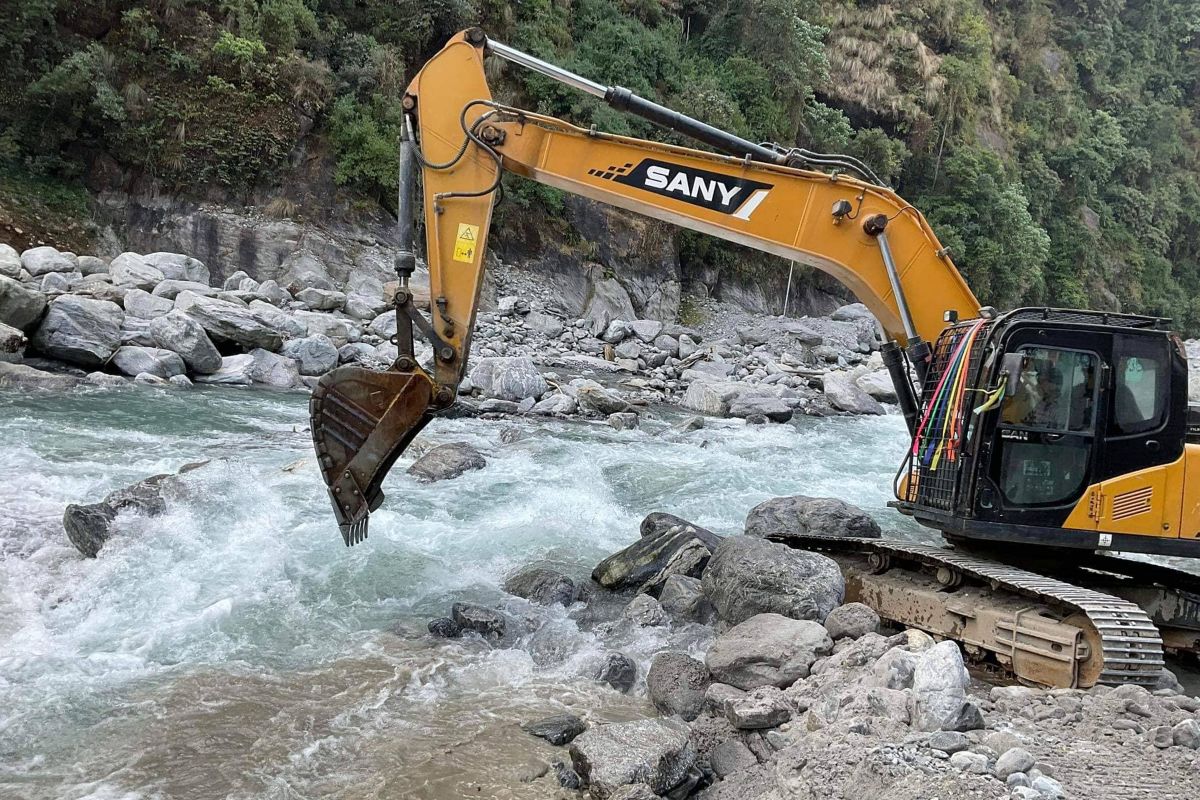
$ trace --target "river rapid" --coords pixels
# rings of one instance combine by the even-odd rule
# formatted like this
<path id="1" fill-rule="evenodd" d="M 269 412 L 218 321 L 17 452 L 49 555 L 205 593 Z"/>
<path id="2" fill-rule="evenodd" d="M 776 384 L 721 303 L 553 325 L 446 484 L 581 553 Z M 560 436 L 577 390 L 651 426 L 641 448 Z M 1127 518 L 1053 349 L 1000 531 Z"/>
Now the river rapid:
<path id="1" fill-rule="evenodd" d="M 723 534 L 740 532 L 747 510 L 768 497 L 801 493 L 841 497 L 874 513 L 886 530 L 924 535 L 884 506 L 907 438 L 900 416 L 798 420 L 786 425 L 747 426 L 740 421 L 708 420 L 705 429 L 681 436 L 654 436 L 673 417 L 646 421 L 642 430 L 617 432 L 602 423 L 462 419 L 433 423 L 420 438 L 427 442 L 468 441 L 488 457 L 487 468 L 433 485 L 417 485 L 404 471 L 412 457 L 402 458 L 384 486 L 389 500 L 372 518 L 369 540 L 349 550 L 343 546 L 309 449 L 306 395 L 206 388 L 186 392 L 133 388 L 68 394 L 0 394 L 0 798 L 432 798 L 554 796 L 548 780 L 523 784 L 563 752 L 519 731 L 518 722 L 567 708 L 601 721 L 647 715 L 651 710 L 637 693 L 627 697 L 591 680 L 591 671 L 613 641 L 601 642 L 566 613 L 503 597 L 505 574 L 540 559 L 583 579 L 599 559 L 637 539 L 640 519 L 651 511 L 669 511 Z M 96 502 L 112 489 L 203 459 L 212 463 L 185 476 L 186 494 L 155 519 L 124 515 L 98 559 L 83 559 L 67 542 L 60 519 L 68 502 Z M 542 629 L 520 648 L 492 649 L 477 641 L 433 640 L 423 627 L 458 599 L 494 603 L 537 619 Z M 694 632 L 645 629 L 616 642 L 642 664 L 662 646 L 698 647 Z M 501 431 L 516 426 L 525 434 L 513 443 L 502 443 Z"/>

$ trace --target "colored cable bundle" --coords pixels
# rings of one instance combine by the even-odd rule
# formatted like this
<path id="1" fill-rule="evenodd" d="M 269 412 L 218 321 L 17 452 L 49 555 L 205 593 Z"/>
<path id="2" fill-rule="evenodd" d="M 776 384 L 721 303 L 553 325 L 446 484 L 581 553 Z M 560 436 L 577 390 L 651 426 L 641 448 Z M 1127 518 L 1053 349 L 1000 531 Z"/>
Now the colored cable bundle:
<path id="1" fill-rule="evenodd" d="M 970 356 L 974 343 L 986 320 L 978 320 L 952 346 L 953 350 L 919 426 L 913 441 L 912 453 L 915 460 L 932 471 L 936 470 L 943 456 L 952 462 L 956 460 L 962 437 L 963 415 L 963 403 L 966 393 Z M 926 430 L 940 433 L 926 442 Z M 922 452 L 921 446 L 924 441 L 925 446 Z"/>

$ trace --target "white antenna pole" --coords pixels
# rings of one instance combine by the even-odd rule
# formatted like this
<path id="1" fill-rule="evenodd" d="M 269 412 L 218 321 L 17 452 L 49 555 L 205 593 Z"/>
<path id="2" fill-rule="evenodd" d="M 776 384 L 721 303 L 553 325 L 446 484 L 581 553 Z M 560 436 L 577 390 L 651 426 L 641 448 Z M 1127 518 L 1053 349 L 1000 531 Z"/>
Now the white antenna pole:
<path id="1" fill-rule="evenodd" d="M 790 295 L 790 290 L 794 269 L 795 261 L 793 260 L 789 262 L 789 272 L 787 284 L 785 291 L 785 299 L 782 312 L 780 316 L 786 316 L 787 312 Z"/>

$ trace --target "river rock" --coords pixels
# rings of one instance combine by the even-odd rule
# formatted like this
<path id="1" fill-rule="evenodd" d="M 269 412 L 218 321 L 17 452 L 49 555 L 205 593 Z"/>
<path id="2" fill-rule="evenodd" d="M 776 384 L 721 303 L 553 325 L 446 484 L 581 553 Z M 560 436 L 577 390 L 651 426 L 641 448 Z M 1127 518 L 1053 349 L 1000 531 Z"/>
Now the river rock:
<path id="1" fill-rule="evenodd" d="M 343 321 L 329 314 L 299 311 L 289 314 L 262 300 L 254 299 L 249 302 L 248 307 L 257 321 L 280 332 L 285 339 L 317 335 L 325 335 L 338 347 L 347 342 L 348 328 Z M 320 321 L 314 325 L 312 318 L 316 318 Z"/>
<path id="2" fill-rule="evenodd" d="M 77 268 L 75 260 L 51 246 L 38 246 L 24 251 L 20 256 L 21 265 L 32 277 L 40 277 L 50 273 L 68 273 L 75 272 Z"/>
<path id="3" fill-rule="evenodd" d="M 855 602 L 840 606 L 832 611 L 824 621 L 824 626 L 833 640 L 845 638 L 857 639 L 868 633 L 877 632 L 881 622 L 879 615 L 867 605 Z"/>
<path id="4" fill-rule="evenodd" d="M 34 368 L 24 364 L 12 363 L 0 359 L 0 389 L 7 389 L 30 390 L 36 389 L 59 390 L 74 388 L 82 383 L 80 379 L 72 375 L 48 372 Z"/>
<path id="5" fill-rule="evenodd" d="M 924 651 L 918 659 L 913 678 L 913 689 L 916 707 L 913 724 L 921 731 L 949 730 L 966 731 L 983 728 L 983 720 L 978 707 L 968 699 L 967 690 L 970 684 L 970 677 L 964 664 L 958 645 L 952 641 L 943 641 Z"/>
<path id="6" fill-rule="evenodd" d="M 1172 733 L 1172 740 L 1174 745 L 1188 748 L 1189 749 L 1200 749 L 1200 722 L 1194 719 L 1186 719 L 1173 726 Z"/>
<path id="7" fill-rule="evenodd" d="M 617 280 L 609 278 L 597 281 L 593 284 L 592 293 L 584 309 L 583 317 L 592 336 L 600 336 L 613 320 L 628 320 L 636 316 L 630 297 L 624 288 Z"/>
<path id="8" fill-rule="evenodd" d="M 500 611 L 476 604 L 458 602 L 453 604 L 451 615 L 452 619 L 465 631 L 472 631 L 489 640 L 495 641 L 503 638 L 506 634 L 508 625 L 507 617 Z"/>
<path id="9" fill-rule="evenodd" d="M 1005 780 L 1014 773 L 1026 773 L 1035 766 L 1036 760 L 1027 750 L 1017 747 L 1013 747 L 999 756 L 993 769 L 993 774 L 1001 780 Z"/>
<path id="10" fill-rule="evenodd" d="M 629 403 L 614 391 L 605 388 L 595 381 L 583 379 L 572 382 L 577 400 L 581 409 L 585 411 L 607 416 L 608 415 L 628 411 Z"/>
<path id="11" fill-rule="evenodd" d="M 0 322 L 0 362 L 17 363 L 22 360 L 27 343 L 27 338 L 21 330 Z"/>
<path id="12" fill-rule="evenodd" d="M 129 316 L 150 320 L 165 315 L 174 309 L 173 301 L 163 297 L 153 295 L 141 289 L 131 288 L 125 294 L 123 301 L 125 312 Z"/>
<path id="13" fill-rule="evenodd" d="M 719 539 L 713 533 L 685 522 L 651 536 L 642 536 L 638 541 L 603 560 L 592 572 L 592 579 L 606 588 L 619 591 L 630 590 L 656 593 L 668 577 L 675 574 L 697 577 L 702 574 Z"/>
<path id="14" fill-rule="evenodd" d="M 7 244 L 0 243 L 0 276 L 6 277 L 14 279 L 18 279 L 23 268 L 22 265 L 20 255 L 14 248 Z"/>
<path id="15" fill-rule="evenodd" d="M 338 360 L 340 364 L 348 364 L 374 360 L 375 348 L 364 342 L 356 342 L 347 344 L 338 349 Z"/>
<path id="16" fill-rule="evenodd" d="M 635 429 L 639 427 L 639 415 L 635 412 L 622 412 L 618 413 L 609 414 L 607 418 L 607 424 L 614 429 L 619 431 Z"/>
<path id="17" fill-rule="evenodd" d="M 293 297 L 287 290 L 282 287 L 274 280 L 268 279 L 260 284 L 254 293 L 257 298 L 274 306 L 279 307 L 284 306 L 293 301 Z M 368 319 L 374 317 L 373 313 Z"/>
<path id="18" fill-rule="evenodd" d="M 880 369 L 861 374 L 855 381 L 856 385 L 870 396 L 880 402 L 896 403 L 898 399 L 895 387 L 889 374 L 886 369 Z"/>
<path id="19" fill-rule="evenodd" d="M 700 380 L 692 380 L 680 401 L 682 407 L 705 415 L 723 417 L 729 414 L 729 400 L 737 395 L 737 391 L 729 389 L 730 384 L 721 384 Z"/>
<path id="20" fill-rule="evenodd" d="M 627 693 L 633 686 L 637 679 L 638 671 L 636 662 L 624 653 L 614 651 L 606 654 L 598 669 L 596 677 L 600 682 L 605 683 L 620 692 Z"/>
<path id="21" fill-rule="evenodd" d="M 886 412 L 878 401 L 873 398 L 857 385 L 848 373 L 840 372 L 830 372 L 825 374 L 823 380 L 824 396 L 834 408 L 853 414 L 882 415 Z"/>
<path id="22" fill-rule="evenodd" d="M 686 721 L 693 721 L 700 713 L 704 704 L 705 693 L 712 680 L 704 663 L 682 652 L 667 651 L 655 654 L 647 674 L 647 693 L 651 701 L 660 712 L 667 715 L 678 715 Z"/>
<path id="23" fill-rule="evenodd" d="M 594 726 L 576 738 L 570 745 L 570 754 L 574 768 L 587 784 L 591 793 L 598 798 L 610 798 L 623 787 L 644 782 L 656 795 L 662 795 L 684 781 L 696 760 L 696 754 L 690 742 L 686 727 L 661 719 L 645 719 Z"/>
<path id="24" fill-rule="evenodd" d="M 295 361 L 264 349 L 259 348 L 253 350 L 248 354 L 253 358 L 249 370 L 250 379 L 255 383 L 282 389 L 298 388 L 304 386 Z"/>
<path id="25" fill-rule="evenodd" d="M 764 417 L 769 420 L 781 423 L 789 421 L 793 415 L 793 409 L 779 397 L 755 391 L 744 391 L 733 398 L 729 405 L 728 414 L 732 417 L 747 419 L 757 416 Z"/>
<path id="26" fill-rule="evenodd" d="M 250 349 L 259 348 L 270 351 L 278 350 L 284 339 L 280 331 L 263 323 L 251 308 L 217 298 L 201 296 L 189 291 L 179 293 L 175 300 L 175 307 L 195 319 L 214 340 L 234 343 Z"/>
<path id="27" fill-rule="evenodd" d="M 427 625 L 427 629 L 430 634 L 442 638 L 459 638 L 462 633 L 462 626 L 451 617 L 442 617 L 431 620 Z"/>
<path id="28" fill-rule="evenodd" d="M 507 593 L 544 605 L 571 605 L 578 597 L 578 588 L 570 577 L 552 569 L 536 566 L 530 566 L 519 571 L 506 579 L 504 589 Z"/>
<path id="29" fill-rule="evenodd" d="M 564 712 L 521 724 L 522 729 L 534 736 L 541 738 L 553 745 L 560 746 L 570 743 L 587 729 L 586 723 L 579 717 L 574 714 Z"/>
<path id="30" fill-rule="evenodd" d="M 723 619 L 735 624 L 761 613 L 775 613 L 797 619 L 824 620 L 833 609 L 843 602 L 845 587 L 843 576 L 836 562 L 821 554 L 793 549 L 785 545 L 746 536 L 734 536 L 723 539 L 715 549 L 702 578 L 704 590 Z"/>
<path id="31" fill-rule="evenodd" d="M 761 686 L 739 697 L 729 699 L 724 705 L 726 718 L 738 730 L 756 730 L 776 727 L 791 719 L 793 708 L 780 688 L 773 686 Z"/>
<path id="32" fill-rule="evenodd" d="M 130 346 L 122 346 L 116 350 L 111 361 L 121 373 L 133 377 L 146 373 L 165 379 L 184 374 L 187 370 L 183 359 L 173 351 L 161 348 Z"/>
<path id="33" fill-rule="evenodd" d="M 108 269 L 109 261 L 103 258 L 87 255 L 77 256 L 77 269 L 85 277 L 96 275 L 104 275 L 109 282 L 112 277 L 108 275 Z"/>
<path id="34" fill-rule="evenodd" d="M 578 408 L 577 401 L 571 396 L 564 394 L 555 394 L 534 404 L 528 413 L 536 415 L 552 416 L 557 415 L 567 415 L 575 413 Z"/>
<path id="35" fill-rule="evenodd" d="M 832 651 L 833 643 L 827 632 L 819 623 L 808 620 L 799 620 L 772 613 L 755 615 L 718 636 L 706 653 L 705 662 L 714 679 L 744 690 L 765 686 L 788 687 L 798 679 L 807 677 L 814 661 Z"/>
<path id="36" fill-rule="evenodd" d="M 42 293 L 15 280 L 4 276 L 0 276 L 0 321 L 27 332 L 33 330 L 46 309 L 47 303 L 46 297 Z"/>
<path id="37" fill-rule="evenodd" d="M 122 346 L 156 347 L 157 343 L 150 332 L 150 326 L 151 320 L 127 315 L 122 319 L 121 332 L 121 342 Z"/>
<path id="38" fill-rule="evenodd" d="M 551 339 L 557 339 L 562 333 L 564 329 L 564 325 L 562 321 L 555 317 L 541 312 L 533 311 L 525 316 L 525 326 L 538 332 Z"/>
<path id="39" fill-rule="evenodd" d="M 653 342 L 656 338 L 662 334 L 664 325 L 659 321 L 648 319 L 630 321 L 629 326 L 633 334 L 641 341 L 648 344 Z"/>
<path id="40" fill-rule="evenodd" d="M 201 324 L 182 311 L 174 310 L 150 321 L 148 332 L 157 346 L 178 353 L 191 372 L 206 376 L 215 373 L 221 369 L 223 364 L 221 355 L 204 330 Z"/>
<path id="41" fill-rule="evenodd" d="M 656 627 L 668 624 L 669 618 L 659 602 L 648 594 L 637 594 L 626 606 L 621 615 L 621 621 L 637 627 Z"/>
<path id="42" fill-rule="evenodd" d="M 469 376 L 472 383 L 486 397 L 518 402 L 528 397 L 538 398 L 548 390 L 548 385 L 529 357 L 491 357 L 479 359 Z"/>
<path id="43" fill-rule="evenodd" d="M 813 498 L 815 497 L 797 496 L 773 498 L 757 505 L 747 515 L 745 530 L 747 536 L 785 540 L 790 536 L 809 534 L 825 536 L 877 538 L 881 537 L 881 528 L 865 511 L 836 498 Z"/>
<path id="44" fill-rule="evenodd" d="M 182 292 L 189 292 L 198 296 L 216 297 L 220 290 L 209 286 L 204 283 L 182 280 L 173 280 L 169 279 L 161 282 L 153 289 L 152 294 L 161 297 L 175 301 Z"/>
<path id="45" fill-rule="evenodd" d="M 69 292 L 73 290 L 81 276 L 76 273 L 66 273 L 50 272 L 43 276 L 39 287 L 41 292 L 48 295 L 55 295 Z"/>
<path id="46" fill-rule="evenodd" d="M 429 483 L 457 477 L 468 471 L 480 469 L 486 467 L 486 461 L 482 454 L 467 442 L 451 442 L 432 449 L 416 460 L 406 471 L 422 482 Z"/>
<path id="47" fill-rule="evenodd" d="M 282 354 L 296 361 L 301 375 L 316 376 L 321 375 L 337 366 L 339 358 L 339 351 L 327 336 L 319 335 L 289 340 L 283 344 Z"/>
<path id="48" fill-rule="evenodd" d="M 340 291 L 315 288 L 309 288 L 301 289 L 294 297 L 310 309 L 316 311 L 325 311 L 342 310 L 348 297 Z"/>
<path id="49" fill-rule="evenodd" d="M 225 385 L 249 385 L 253 383 L 251 375 L 255 360 L 251 354 L 238 354 L 221 358 L 220 362 L 221 366 L 214 372 L 206 374 L 197 374 L 194 379 L 199 383 Z"/>
<path id="50" fill-rule="evenodd" d="M 101 367 L 121 344 L 121 329 L 124 313 L 119 306 L 111 302 L 70 295 L 57 297 L 50 305 L 46 315 L 32 338 L 34 344 L 40 352 L 57 359 L 87 367 Z"/>
<path id="51" fill-rule="evenodd" d="M 142 256 L 143 261 L 150 266 L 159 270 L 167 280 L 189 281 L 205 285 L 209 285 L 211 278 L 210 273 L 206 265 L 199 260 L 183 254 L 167 252 L 154 252 Z"/>
<path id="52" fill-rule="evenodd" d="M 709 761 L 713 771 L 718 778 L 722 780 L 735 773 L 758 765 L 758 760 L 747 746 L 738 739 L 731 739 L 720 744 L 711 750 L 709 754 Z"/>
<path id="53" fill-rule="evenodd" d="M 715 609 L 703 591 L 701 581 L 693 577 L 675 574 L 667 577 L 662 586 L 659 598 L 660 603 L 665 612 L 674 619 L 681 622 L 693 622 L 706 625 L 711 623 L 716 615 Z"/>
<path id="54" fill-rule="evenodd" d="M 139 253 L 125 252 L 113 259 L 108 268 L 108 272 L 112 278 L 114 284 L 151 291 L 166 278 L 162 271 L 151 265 Z"/>

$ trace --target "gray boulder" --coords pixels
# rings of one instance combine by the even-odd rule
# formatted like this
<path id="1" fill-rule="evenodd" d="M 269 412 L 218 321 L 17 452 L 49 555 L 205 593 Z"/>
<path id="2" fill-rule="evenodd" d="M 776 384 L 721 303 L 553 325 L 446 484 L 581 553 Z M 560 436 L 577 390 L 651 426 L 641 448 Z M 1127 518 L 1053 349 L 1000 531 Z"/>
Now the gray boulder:
<path id="1" fill-rule="evenodd" d="M 571 396 L 564 394 L 556 394 L 534 404 L 529 413 L 536 415 L 552 416 L 557 415 L 567 415 L 575 413 L 578 409 L 577 401 Z"/>
<path id="2" fill-rule="evenodd" d="M 422 482 L 433 482 L 457 477 L 470 470 L 483 469 L 486 465 L 486 460 L 475 448 L 465 442 L 452 442 L 433 448 L 415 461 L 406 472 Z"/>
<path id="3" fill-rule="evenodd" d="M 269 279 L 261 283 L 254 293 L 257 298 L 274 306 L 283 306 L 292 301 L 293 299 L 292 295 L 283 288 L 274 280 Z"/>
<path id="4" fill-rule="evenodd" d="M 184 374 L 187 370 L 183 359 L 173 351 L 160 348 L 132 346 L 122 346 L 116 350 L 111 361 L 121 373 L 131 377 L 146 373 L 165 379 Z"/>
<path id="5" fill-rule="evenodd" d="M 260 348 L 275 352 L 282 345 L 283 337 L 279 330 L 264 324 L 254 310 L 234 303 L 185 291 L 176 296 L 175 306 L 197 321 L 214 340 L 230 342 L 249 348 Z"/>
<path id="6" fill-rule="evenodd" d="M 344 322 L 328 314 L 308 312 L 297 312 L 289 314 L 262 300 L 254 299 L 247 304 L 255 319 L 263 324 L 280 332 L 285 339 L 317 335 L 326 335 L 338 348 L 347 343 L 348 330 Z M 326 322 L 326 324 L 310 324 L 309 316 Z"/>
<path id="7" fill-rule="evenodd" d="M 0 321 L 27 332 L 32 330 L 46 309 L 47 303 L 46 297 L 42 293 L 11 278 L 0 276 Z"/>
<path id="8" fill-rule="evenodd" d="M 94 256 L 77 256 L 77 267 L 79 272 L 86 277 L 96 275 L 108 275 L 108 269 L 109 261 L 105 259 Z M 111 282 L 111 276 L 107 277 Z"/>
<path id="9" fill-rule="evenodd" d="M 864 320 L 873 323 L 875 322 L 875 318 L 871 311 L 862 303 L 854 303 L 838 307 L 830 316 L 832 320 L 844 322 L 852 322 L 860 320 Z"/>
<path id="10" fill-rule="evenodd" d="M 840 606 L 832 611 L 824 621 L 824 625 L 831 638 L 835 640 L 846 638 L 857 639 L 868 633 L 877 632 L 881 621 L 879 616 L 875 611 L 865 604 L 855 602 Z"/>
<path id="11" fill-rule="evenodd" d="M 27 343 L 27 338 L 21 330 L 0 322 L 0 362 L 16 363 L 22 361 Z"/>
<path id="12" fill-rule="evenodd" d="M 894 384 L 886 369 L 880 369 L 865 373 L 856 378 L 855 382 L 857 386 L 873 398 L 881 402 L 894 403 L 898 400 Z"/>
<path id="13" fill-rule="evenodd" d="M 635 429 L 639 427 L 640 421 L 638 414 L 635 412 L 621 412 L 609 414 L 607 418 L 607 424 L 614 429 L 619 431 Z"/>
<path id="14" fill-rule="evenodd" d="M 914 726 L 923 731 L 952 730 L 959 731 L 975 730 L 983 727 L 983 719 L 978 707 L 968 699 L 967 690 L 970 684 L 970 676 L 964 664 L 958 645 L 952 641 L 943 641 L 922 652 L 916 664 L 913 679 L 915 702 Z"/>
<path id="15" fill-rule="evenodd" d="M 548 390 L 548 385 L 530 358 L 526 357 L 492 357 L 479 359 L 469 375 L 471 382 L 487 397 L 518 402 L 528 397 L 538 398 Z"/>
<path id="16" fill-rule="evenodd" d="M 108 268 L 108 272 L 112 278 L 114 284 L 151 291 L 166 278 L 162 271 L 151 265 L 140 255 L 132 252 L 125 252 L 113 259 Z"/>
<path id="17" fill-rule="evenodd" d="M 356 363 L 374 360 L 375 348 L 369 344 L 361 342 L 347 344 L 338 349 L 338 359 L 339 363 L 344 364 Z"/>
<path id="18" fill-rule="evenodd" d="M 6 244 L 0 243 L 0 276 L 6 277 L 14 279 L 18 279 L 23 268 L 22 265 L 20 255 L 14 248 Z"/>
<path id="19" fill-rule="evenodd" d="M 324 311 L 342 310 L 348 297 L 340 291 L 315 288 L 310 287 L 302 290 L 295 294 L 296 299 L 312 310 Z"/>
<path id="20" fill-rule="evenodd" d="M 522 729 L 534 736 L 541 738 L 553 745 L 560 746 L 570 743 L 587 729 L 587 725 L 576 715 L 565 712 L 522 724 Z"/>
<path id="21" fill-rule="evenodd" d="M 715 775 L 722 780 L 735 773 L 757 766 L 759 762 L 753 753 L 744 743 L 737 739 L 732 739 L 721 743 L 709 753 L 709 761 Z"/>
<path id="22" fill-rule="evenodd" d="M 693 622 L 701 624 L 710 624 L 716 616 L 716 610 L 703 592 L 701 580 L 684 575 L 675 574 L 667 577 L 662 586 L 658 600 L 666 613 L 678 622 Z"/>
<path id="23" fill-rule="evenodd" d="M 606 416 L 612 414 L 626 411 L 630 407 L 627 401 L 615 392 L 606 388 L 594 381 L 584 379 L 572 382 L 576 400 L 582 410 Z"/>
<path id="24" fill-rule="evenodd" d="M 592 578 L 603 587 L 617 591 L 630 590 L 656 593 L 670 575 L 701 576 L 720 538 L 708 530 L 683 522 L 651 536 L 643 536 L 635 543 L 601 561 L 592 572 Z"/>
<path id="25" fill-rule="evenodd" d="M 729 414 L 730 401 L 739 394 L 740 388 L 727 383 L 720 383 L 704 380 L 693 380 L 688 386 L 679 403 L 682 407 L 705 415 L 723 417 Z"/>
<path id="26" fill-rule="evenodd" d="M 111 302 L 70 295 L 64 295 L 54 300 L 32 339 L 33 343 L 40 352 L 54 358 L 87 367 L 99 367 L 106 363 L 121 344 L 121 325 L 125 315 L 119 306 Z"/>
<path id="27" fill-rule="evenodd" d="M 570 577 L 549 568 L 534 566 L 530 566 L 519 571 L 506 579 L 504 589 L 507 593 L 544 605 L 559 605 L 568 606 L 575 601 L 579 593 L 578 588 Z"/>
<path id="28" fill-rule="evenodd" d="M 614 651 L 606 654 L 598 669 L 596 676 L 597 680 L 610 686 L 620 692 L 627 693 L 633 686 L 637 679 L 638 671 L 636 662 L 624 653 Z"/>
<path id="29" fill-rule="evenodd" d="M 82 277 L 75 273 L 67 273 L 51 272 L 42 276 L 42 279 L 39 287 L 41 292 L 48 295 L 60 294 L 72 291 Z"/>
<path id="30" fill-rule="evenodd" d="M 195 295 L 202 296 L 214 297 L 219 293 L 219 289 L 211 287 L 204 283 L 182 280 L 175 280 L 169 279 L 161 282 L 153 288 L 152 295 L 174 300 L 183 292 L 190 292 Z"/>
<path id="31" fill-rule="evenodd" d="M 174 309 L 173 301 L 164 297 L 153 295 L 141 289 L 131 288 L 125 294 L 123 301 L 124 308 L 127 315 L 149 320 L 165 315 Z"/>
<path id="32" fill-rule="evenodd" d="M 213 374 L 222 368 L 222 357 L 199 322 L 180 311 L 173 311 L 150 321 L 149 333 L 157 346 L 179 354 L 191 372 L 203 375 Z"/>
<path id="33" fill-rule="evenodd" d="M 598 281 L 593 285 L 592 293 L 585 306 L 583 315 L 592 336 L 598 336 L 605 331 L 613 320 L 626 320 L 634 318 L 636 314 L 628 294 L 618 281 L 610 278 Z"/>
<path id="34" fill-rule="evenodd" d="M 665 651 L 654 656 L 647 674 L 647 692 L 651 701 L 659 711 L 666 715 L 678 715 L 686 721 L 693 721 L 700 713 L 704 704 L 705 693 L 712 680 L 704 663 L 682 652 Z"/>
<path id="35" fill-rule="evenodd" d="M 598 798 L 609 798 L 624 787 L 639 783 L 646 784 L 655 794 L 663 795 L 683 782 L 696 761 L 696 754 L 690 742 L 687 727 L 660 719 L 646 719 L 593 726 L 571 742 L 570 753 L 574 769 L 586 782 L 591 793 Z"/>
<path id="36" fill-rule="evenodd" d="M 195 375 L 195 379 L 197 383 L 224 385 L 249 385 L 254 382 L 251 376 L 255 361 L 254 357 L 249 354 L 238 354 L 221 358 L 219 368 L 211 373 Z"/>
<path id="37" fill-rule="evenodd" d="M 815 621 L 794 619 L 771 613 L 754 616 L 723 633 L 713 642 L 705 656 L 706 665 L 715 680 L 745 690 L 766 686 L 788 687 L 797 680 L 808 676 L 813 663 L 819 658 L 832 652 L 833 642 L 824 628 Z"/>
<path id="38" fill-rule="evenodd" d="M 1013 747 L 1000 754 L 993 769 L 993 773 L 997 778 L 1004 780 L 1016 773 L 1026 773 L 1035 766 L 1036 760 L 1031 753 L 1021 747 Z"/>
<path id="39" fill-rule="evenodd" d="M 122 321 L 121 332 L 121 342 L 122 346 L 156 347 L 157 343 L 150 332 L 150 320 L 132 316 L 126 315 Z"/>
<path id="40" fill-rule="evenodd" d="M 388 310 L 388 305 L 382 298 L 358 294 L 350 294 L 346 298 L 343 309 L 348 316 L 366 322 L 373 321 L 381 314 Z"/>
<path id="41" fill-rule="evenodd" d="M 143 261 L 150 266 L 159 270 L 167 280 L 178 280 L 199 283 L 206 285 L 210 283 L 211 277 L 208 269 L 204 263 L 196 259 L 183 254 L 166 252 L 156 252 L 141 256 Z"/>
<path id="42" fill-rule="evenodd" d="M 738 730 L 758 730 L 776 727 L 791 719 L 793 708 L 780 688 L 773 686 L 760 686 L 742 696 L 729 699 L 724 706 L 727 720 Z"/>
<path id="43" fill-rule="evenodd" d="M 296 361 L 301 375 L 316 376 L 321 375 L 337 366 L 339 358 L 339 351 L 328 337 L 318 334 L 313 336 L 289 340 L 283 344 L 282 354 Z"/>
<path id="44" fill-rule="evenodd" d="M 858 386 L 849 374 L 842 372 L 830 372 L 825 374 L 823 381 L 824 394 L 826 398 L 833 407 L 851 414 L 882 415 L 886 413 L 882 405 Z"/>
<path id="45" fill-rule="evenodd" d="M 637 594 L 626 606 L 621 615 L 621 622 L 636 627 L 653 627 L 667 625 L 669 618 L 659 602 L 648 594 Z"/>
<path id="46" fill-rule="evenodd" d="M 836 498 L 816 498 L 804 496 L 790 496 L 770 499 L 754 507 L 747 516 L 745 527 L 745 535 L 761 538 L 769 538 L 786 541 L 790 536 L 809 534 L 823 536 L 877 538 L 881 537 L 881 528 L 865 511 Z"/>
<path id="47" fill-rule="evenodd" d="M 563 322 L 557 318 L 544 313 L 534 311 L 525 316 L 525 326 L 538 332 L 549 338 L 554 339 L 558 338 L 562 333 L 564 329 Z"/>
<path id="48" fill-rule="evenodd" d="M 772 395 L 756 392 L 747 391 L 739 394 L 730 402 L 728 413 L 730 417 L 747 418 L 758 415 L 775 422 L 787 422 L 793 417 L 793 409 L 781 399 Z"/>
<path id="49" fill-rule="evenodd" d="M 386 341 L 396 334 L 397 330 L 396 314 L 395 310 L 389 310 L 380 314 L 371 321 L 367 328 L 368 332 L 385 340 Z"/>
<path id="50" fill-rule="evenodd" d="M 50 273 L 68 273 L 75 272 L 77 268 L 75 260 L 51 246 L 38 246 L 24 251 L 20 258 L 21 266 L 34 277 L 40 277 Z"/>
<path id="51" fill-rule="evenodd" d="M 252 359 L 249 369 L 249 376 L 254 383 L 284 389 L 300 387 L 304 385 L 295 362 L 291 359 L 263 349 L 259 348 L 252 350 L 249 354 Z"/>
<path id="52" fill-rule="evenodd" d="M 655 320 L 643 319 L 630 322 L 629 326 L 633 334 L 640 340 L 645 343 L 652 343 L 663 331 L 663 323 Z"/>
<path id="53" fill-rule="evenodd" d="M 73 388 L 83 383 L 80 379 L 72 375 L 48 372 L 24 365 L 0 360 L 0 389 L 32 390 L 36 389 L 63 390 Z"/>
<path id="54" fill-rule="evenodd" d="M 493 641 L 497 641 L 503 638 L 507 632 L 508 624 L 508 619 L 502 612 L 481 605 L 459 602 L 452 605 L 451 617 L 464 631 L 472 631 L 484 638 Z"/>
<path id="55" fill-rule="evenodd" d="M 785 545 L 746 536 L 734 536 L 723 539 L 715 550 L 703 575 L 704 590 L 723 619 L 736 624 L 762 613 L 774 613 L 793 618 L 821 621 L 843 601 L 845 589 L 844 579 L 836 562 L 821 554 L 793 549 Z"/>

